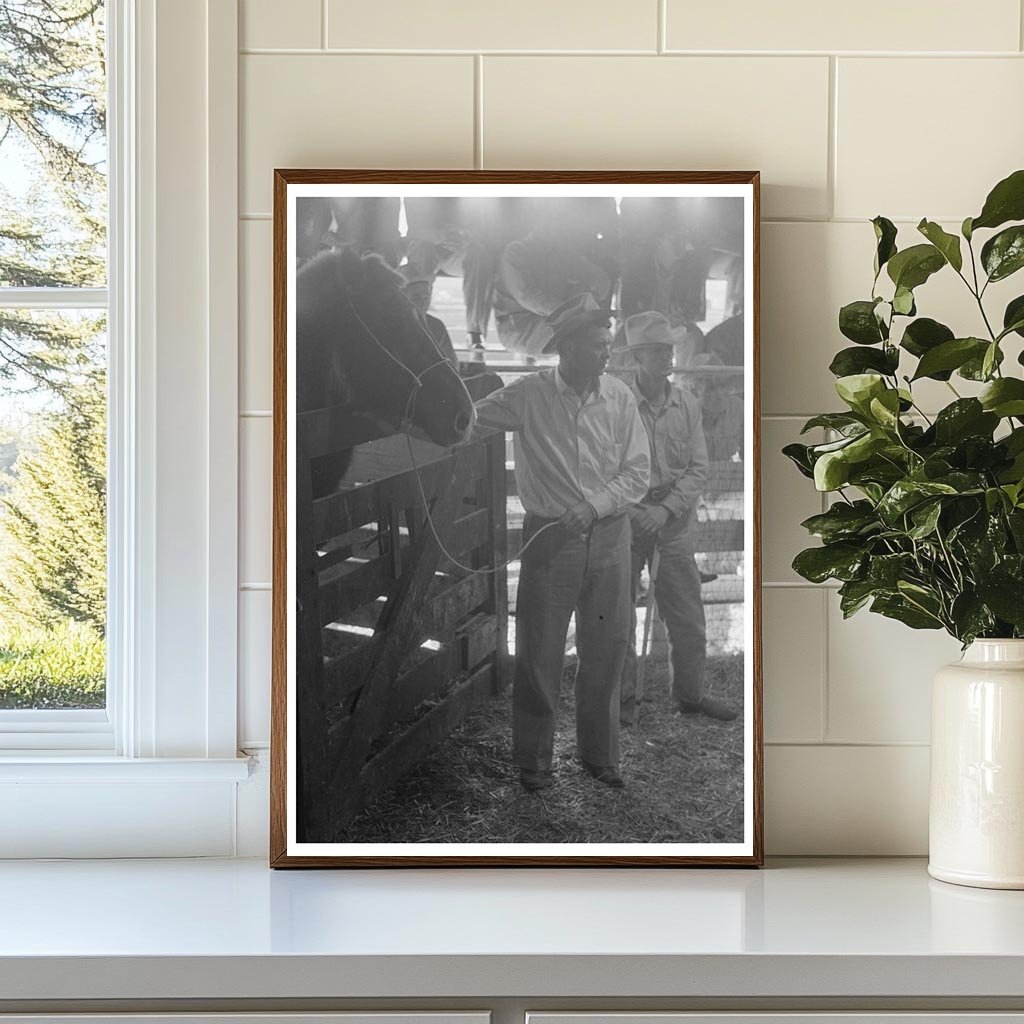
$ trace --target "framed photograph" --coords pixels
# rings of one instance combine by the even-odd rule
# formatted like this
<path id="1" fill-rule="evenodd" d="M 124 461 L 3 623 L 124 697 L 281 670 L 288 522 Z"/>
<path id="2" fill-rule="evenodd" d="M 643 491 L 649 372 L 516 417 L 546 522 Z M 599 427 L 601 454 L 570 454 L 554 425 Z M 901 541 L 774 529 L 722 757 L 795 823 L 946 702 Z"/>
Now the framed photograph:
<path id="1" fill-rule="evenodd" d="M 277 170 L 274 208 L 274 489 L 271 863 L 274 867 L 760 865 L 763 858 L 758 383 L 759 173 Z"/>

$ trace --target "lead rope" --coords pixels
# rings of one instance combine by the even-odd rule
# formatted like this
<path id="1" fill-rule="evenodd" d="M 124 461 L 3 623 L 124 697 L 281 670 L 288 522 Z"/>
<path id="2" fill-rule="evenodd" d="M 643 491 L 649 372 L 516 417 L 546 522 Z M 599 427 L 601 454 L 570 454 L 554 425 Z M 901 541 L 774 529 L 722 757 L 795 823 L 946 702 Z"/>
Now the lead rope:
<path id="1" fill-rule="evenodd" d="M 383 353 L 412 378 L 413 382 L 407 401 L 401 426 L 405 436 L 416 483 L 428 527 L 435 542 L 442 553 L 452 564 L 471 575 L 499 573 L 515 562 L 520 560 L 525 552 L 543 532 L 559 524 L 556 520 L 543 526 L 521 547 L 518 553 L 493 567 L 475 568 L 461 563 L 446 547 L 440 537 L 433 519 L 408 430 L 412 425 L 412 418 L 418 393 L 422 386 L 422 379 L 431 371 L 440 366 L 450 364 L 437 347 L 432 335 L 421 325 L 421 329 L 427 337 L 439 358 L 418 374 L 405 364 L 385 346 L 358 313 L 346 286 L 341 286 L 352 313 L 370 339 Z"/>

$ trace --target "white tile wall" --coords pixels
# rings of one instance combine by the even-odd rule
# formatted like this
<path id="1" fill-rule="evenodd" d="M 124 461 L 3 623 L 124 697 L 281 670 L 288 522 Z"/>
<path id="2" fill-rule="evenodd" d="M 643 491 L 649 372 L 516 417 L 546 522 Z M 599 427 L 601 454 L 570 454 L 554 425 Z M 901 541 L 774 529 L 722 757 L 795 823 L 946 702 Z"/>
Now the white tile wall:
<path id="1" fill-rule="evenodd" d="M 272 334 L 273 281 L 272 274 L 272 222 L 268 219 L 241 221 L 239 233 L 240 248 L 239 259 L 240 289 L 239 328 L 241 341 L 239 363 L 239 408 L 243 411 L 269 411 L 272 407 L 272 383 L 273 361 Z"/>
<path id="2" fill-rule="evenodd" d="M 272 206 L 272 175 L 275 167 L 450 167 L 473 166 L 473 57 L 419 57 L 321 54 L 305 55 L 244 55 L 240 61 L 241 149 L 241 201 L 243 213 L 270 213 Z M 444 111 L 442 119 L 434 117 L 431 111 Z"/>
<path id="3" fill-rule="evenodd" d="M 764 734 L 768 743 L 819 743 L 824 737 L 824 678 L 827 640 L 826 623 L 826 603 L 835 597 L 823 588 L 789 587 L 766 588 L 763 598 Z"/>
<path id="4" fill-rule="evenodd" d="M 790 0 L 776 4 L 758 4 L 743 0 L 717 0 L 713 3 L 690 0 L 667 0 L 667 45 L 670 50 L 833 51 L 1015 51 L 1020 11 L 1017 0 L 984 0 L 974 4 L 937 2 L 933 0 L 904 0 L 896 5 L 889 0 L 863 0 L 856 4 L 829 3 L 826 7 L 818 0 Z"/>
<path id="5" fill-rule="evenodd" d="M 828 208 L 828 61 L 825 57 L 766 58 L 642 57 L 530 57 L 485 58 L 483 73 L 483 154 L 486 167 L 739 169 L 754 168 L 762 170 L 762 200 L 767 216 L 822 217 Z"/>
<path id="6" fill-rule="evenodd" d="M 553 4 L 546 0 L 517 0 L 513 2 L 483 3 L 478 0 L 446 0 L 443 8 L 416 0 L 377 0 L 373 4 L 360 0 L 328 0 L 328 45 L 333 48 L 359 49 L 462 50 L 486 51 L 505 50 L 576 50 L 657 51 L 658 0 L 590 0 L 585 18 L 573 4 Z"/>
<path id="7" fill-rule="evenodd" d="M 322 41 L 322 0 L 288 0 L 286 7 L 278 0 L 240 0 L 239 27 L 240 46 L 244 49 L 287 48 L 319 49 Z"/>
<path id="8" fill-rule="evenodd" d="M 807 586 L 788 568 L 793 554 L 808 542 L 798 521 L 821 508 L 821 499 L 779 454 L 808 414 L 836 406 L 827 363 L 843 342 L 835 327 L 838 306 L 869 294 L 873 236 L 866 219 L 880 212 L 898 221 L 907 243 L 921 215 L 953 225 L 976 211 L 993 181 L 1024 162 L 1024 59 L 1021 50 L 1020 0 L 979 0 L 972 4 L 864 0 L 855 9 L 796 0 L 761 6 L 735 0 L 579 0 L 483 4 L 460 0 L 425 8 L 412 0 L 242 1 L 240 77 L 242 356 L 239 386 L 242 413 L 265 411 L 270 405 L 270 223 L 271 178 L 274 166 L 760 168 L 763 176 L 762 266 L 766 834 L 769 853 L 923 853 L 927 846 L 928 682 L 935 667 L 958 654 L 955 641 L 864 614 L 842 622 L 834 590 Z M 240 731 L 249 744 L 265 744 L 269 702 L 269 593 L 270 561 L 270 419 L 244 415 L 241 427 Z M 918 291 L 919 308 L 962 334 L 978 332 L 976 309 L 956 278 L 945 272 Z M 1009 282 L 990 291 L 994 305 L 1017 294 Z M 926 408 L 945 403 L 948 390 L 923 391 Z M 249 825 L 243 845 L 260 852 L 259 830 Z"/>
<path id="9" fill-rule="evenodd" d="M 839 59 L 837 71 L 837 150 L 835 212 L 842 217 L 870 217 L 883 210 L 891 217 L 954 219 L 958 222 L 981 209 L 981 202 L 992 184 L 1020 166 L 1024 145 L 1024 62 L 1018 57 L 1004 59 L 947 57 L 897 60 L 874 58 Z M 884 128 L 887 124 L 894 124 L 891 138 Z M 901 126 L 895 129 L 894 115 Z"/>

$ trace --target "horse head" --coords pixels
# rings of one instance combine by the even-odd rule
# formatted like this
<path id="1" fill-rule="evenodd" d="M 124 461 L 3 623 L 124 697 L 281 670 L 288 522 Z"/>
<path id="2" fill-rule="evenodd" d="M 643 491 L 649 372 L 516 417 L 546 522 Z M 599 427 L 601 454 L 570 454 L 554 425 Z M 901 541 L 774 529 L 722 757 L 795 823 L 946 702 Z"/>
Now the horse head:
<path id="1" fill-rule="evenodd" d="M 445 360 L 414 308 L 400 290 L 401 278 L 374 255 L 360 256 L 348 249 L 321 254 L 297 271 L 296 284 L 297 404 L 299 411 L 347 404 L 352 411 L 374 418 L 391 429 L 399 429 L 409 420 L 437 444 L 446 447 L 466 441 L 475 419 L 472 401 L 454 366 Z"/>

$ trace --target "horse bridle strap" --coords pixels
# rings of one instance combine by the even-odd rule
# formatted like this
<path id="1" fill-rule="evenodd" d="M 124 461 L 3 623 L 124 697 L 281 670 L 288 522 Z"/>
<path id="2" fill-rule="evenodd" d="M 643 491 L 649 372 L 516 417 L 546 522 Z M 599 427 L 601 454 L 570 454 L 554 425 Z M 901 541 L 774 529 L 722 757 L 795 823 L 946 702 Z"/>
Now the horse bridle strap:
<path id="1" fill-rule="evenodd" d="M 403 431 L 412 425 L 412 418 L 418 393 L 422 386 L 423 378 L 433 370 L 440 366 L 451 365 L 449 361 L 441 352 L 429 331 L 417 320 L 417 324 L 430 343 L 438 358 L 418 374 L 399 358 L 383 343 L 360 315 L 352 299 L 347 284 L 342 280 L 341 287 L 353 315 L 371 341 L 390 359 L 401 369 L 411 377 L 413 381 L 400 427 Z"/>

